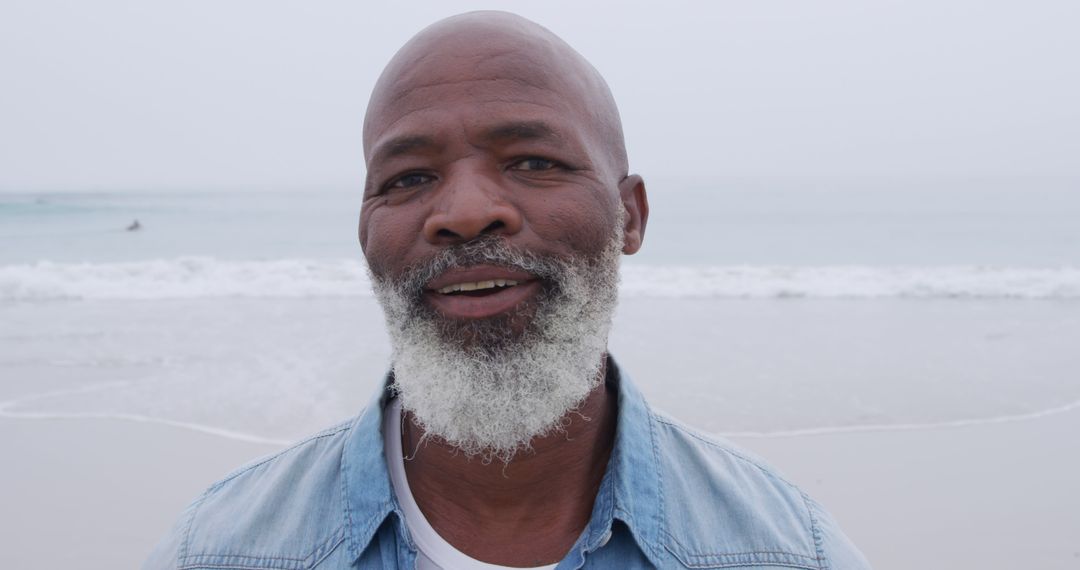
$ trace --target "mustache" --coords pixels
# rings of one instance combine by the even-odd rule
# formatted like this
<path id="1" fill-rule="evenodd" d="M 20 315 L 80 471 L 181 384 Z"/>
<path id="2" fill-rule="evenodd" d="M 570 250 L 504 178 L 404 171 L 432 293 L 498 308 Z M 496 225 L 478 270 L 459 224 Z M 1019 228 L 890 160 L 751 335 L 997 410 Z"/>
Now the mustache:
<path id="1" fill-rule="evenodd" d="M 571 265 L 569 261 L 553 256 L 546 256 L 510 246 L 504 239 L 494 235 L 485 235 L 461 244 L 456 244 L 445 249 L 427 259 L 414 263 L 406 268 L 400 275 L 392 279 L 392 286 L 407 297 L 418 297 L 422 294 L 427 284 L 450 268 L 486 264 L 529 273 L 544 281 L 559 283 Z"/>

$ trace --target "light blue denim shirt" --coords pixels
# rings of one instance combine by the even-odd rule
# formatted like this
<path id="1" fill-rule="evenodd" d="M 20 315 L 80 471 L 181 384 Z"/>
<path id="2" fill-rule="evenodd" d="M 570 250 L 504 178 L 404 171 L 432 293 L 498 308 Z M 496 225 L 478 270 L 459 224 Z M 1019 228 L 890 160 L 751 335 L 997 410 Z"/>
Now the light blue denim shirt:
<path id="1" fill-rule="evenodd" d="M 609 360 L 609 381 L 618 384 L 618 416 L 615 446 L 588 524 L 557 570 L 588 568 L 728 568 L 832 570 L 858 570 L 870 567 L 823 508 L 758 460 L 720 440 L 702 435 L 650 409 L 628 378 Z M 356 568 L 371 569 L 413 569 L 417 553 L 391 486 L 383 451 L 382 414 L 390 394 L 384 389 L 357 419 L 315 435 L 275 455 L 251 464 L 212 486 L 188 508 L 145 565 L 146 569 L 284 570 Z"/>

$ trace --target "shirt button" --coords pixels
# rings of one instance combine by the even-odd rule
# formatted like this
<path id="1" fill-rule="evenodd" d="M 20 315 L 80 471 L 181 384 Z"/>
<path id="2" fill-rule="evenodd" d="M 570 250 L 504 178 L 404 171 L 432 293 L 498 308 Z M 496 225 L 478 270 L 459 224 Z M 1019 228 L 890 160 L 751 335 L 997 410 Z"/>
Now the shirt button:
<path id="1" fill-rule="evenodd" d="M 599 546 L 600 547 L 602 547 L 606 545 L 610 540 L 612 536 L 612 531 L 608 529 L 604 535 L 601 540 Z"/>

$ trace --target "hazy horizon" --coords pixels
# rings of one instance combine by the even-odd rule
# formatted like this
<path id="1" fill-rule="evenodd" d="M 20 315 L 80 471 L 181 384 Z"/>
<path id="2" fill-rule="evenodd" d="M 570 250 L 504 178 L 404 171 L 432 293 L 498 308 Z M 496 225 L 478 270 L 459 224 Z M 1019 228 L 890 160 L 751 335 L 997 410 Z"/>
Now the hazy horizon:
<path id="1" fill-rule="evenodd" d="M 1073 71 L 1080 38 L 1074 31 L 1080 4 L 1042 0 L 1021 5 L 967 1 L 863 4 L 855 1 L 695 4 L 676 1 L 661 10 L 636 4 L 498 3 L 553 30 L 591 60 L 611 84 L 623 116 L 633 170 L 653 179 L 787 178 L 800 179 L 1048 180 L 1070 186 L 1080 179 L 1080 75 Z M 364 177 L 360 129 L 369 92 L 384 63 L 409 36 L 441 17 L 491 5 L 474 2 L 420 2 L 405 6 L 237 1 L 164 4 L 114 0 L 93 3 L 15 0 L 0 7 L 0 69 L 6 70 L 0 97 L 0 192 L 132 189 L 359 187 Z"/>

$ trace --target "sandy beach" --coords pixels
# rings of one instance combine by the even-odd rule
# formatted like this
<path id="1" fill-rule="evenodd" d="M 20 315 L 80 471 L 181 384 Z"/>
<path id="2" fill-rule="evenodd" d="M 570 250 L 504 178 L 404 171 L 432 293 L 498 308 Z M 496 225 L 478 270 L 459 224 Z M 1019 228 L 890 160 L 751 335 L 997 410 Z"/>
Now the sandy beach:
<path id="1" fill-rule="evenodd" d="M 706 432 L 734 434 L 734 442 L 760 455 L 829 508 L 878 569 L 1071 569 L 1080 566 L 1080 441 L 1080 408 L 1047 415 L 1076 401 L 1076 357 L 1070 347 L 1080 325 L 1076 303 L 987 301 L 699 300 L 628 298 L 620 307 L 611 344 L 617 359 L 654 406 Z M 199 492 L 237 467 L 349 415 L 365 403 L 385 370 L 388 350 L 373 299 L 212 299 L 56 302 L 7 306 L 6 368 L 13 380 L 1 384 L 0 451 L 10 467 L 0 471 L 0 533 L 8 547 L 0 550 L 0 568 L 135 568 Z"/>
<path id="2" fill-rule="evenodd" d="M 1045 570 L 1077 568 L 1080 559 L 1080 494 L 1074 490 L 1080 471 L 1080 409 L 1039 419 L 962 427 L 736 439 L 738 444 L 760 454 L 830 509 L 878 570 L 977 568 L 987 570 L 1027 568 Z M 3 469 L 0 502 L 5 506 L 0 529 L 7 547 L 0 551 L 0 567 L 24 569 L 74 567 L 101 569 L 136 567 L 184 508 L 202 489 L 240 464 L 277 449 L 270 445 L 240 442 L 168 426 L 112 420 L 49 420 L 0 419 L 0 451 L 13 468 Z"/>

